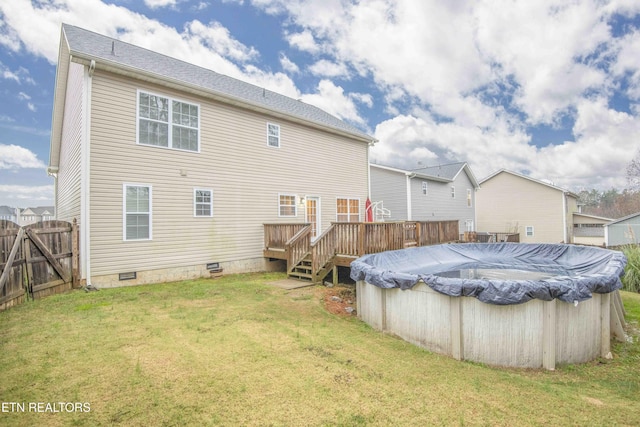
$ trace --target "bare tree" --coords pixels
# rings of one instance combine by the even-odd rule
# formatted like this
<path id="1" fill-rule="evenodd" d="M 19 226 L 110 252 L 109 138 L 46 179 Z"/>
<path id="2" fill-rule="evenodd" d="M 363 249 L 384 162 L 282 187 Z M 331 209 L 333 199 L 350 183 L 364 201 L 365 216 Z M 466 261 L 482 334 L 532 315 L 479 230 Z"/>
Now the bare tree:
<path id="1" fill-rule="evenodd" d="M 627 166 L 626 173 L 627 171 L 627 178 L 630 188 L 640 190 L 640 148 L 635 156 Z"/>

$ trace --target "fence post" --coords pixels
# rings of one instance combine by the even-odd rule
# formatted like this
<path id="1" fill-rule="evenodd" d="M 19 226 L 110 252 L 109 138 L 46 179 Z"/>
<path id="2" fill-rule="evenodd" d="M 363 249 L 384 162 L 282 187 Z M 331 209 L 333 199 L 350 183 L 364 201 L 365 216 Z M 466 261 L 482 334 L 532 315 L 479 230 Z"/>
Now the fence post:
<path id="1" fill-rule="evenodd" d="M 71 231 L 72 229 L 72 258 L 71 262 L 72 268 L 72 288 L 76 288 L 80 287 L 80 280 L 79 263 L 80 259 L 79 248 L 79 229 L 76 218 L 74 218 L 72 224 Z"/>

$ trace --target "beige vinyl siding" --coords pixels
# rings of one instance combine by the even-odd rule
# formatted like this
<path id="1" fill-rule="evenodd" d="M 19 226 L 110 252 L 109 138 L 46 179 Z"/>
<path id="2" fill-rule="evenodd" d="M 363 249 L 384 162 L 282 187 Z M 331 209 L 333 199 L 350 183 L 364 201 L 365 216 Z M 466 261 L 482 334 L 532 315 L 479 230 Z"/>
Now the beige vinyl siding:
<path id="1" fill-rule="evenodd" d="M 535 243 L 558 243 L 564 240 L 563 219 L 563 192 L 548 186 L 505 172 L 503 172 L 482 183 L 476 198 L 477 230 L 483 232 L 520 232 L 520 242 Z M 534 236 L 526 236 L 526 226 L 534 226 Z"/>
<path id="2" fill-rule="evenodd" d="M 367 144 L 305 127 L 299 124 L 241 109 L 147 83 L 131 81 L 97 70 L 93 77 L 91 147 L 91 215 L 92 275 L 97 276 L 129 271 L 138 271 L 261 258 L 263 246 L 263 223 L 304 222 L 304 209 L 298 209 L 298 217 L 278 218 L 278 193 L 320 196 L 323 230 L 335 219 L 336 195 L 361 199 L 361 213 L 367 194 Z M 136 144 L 136 99 L 137 89 L 200 104 L 200 154 Z M 150 185 L 153 189 L 152 218 L 153 238 L 149 241 L 123 241 L 122 183 Z M 207 188 L 213 190 L 213 217 L 193 217 L 193 188 Z M 280 125 L 280 149 L 275 149 L 266 145 L 267 122 Z"/>
<path id="3" fill-rule="evenodd" d="M 83 110 L 85 93 L 84 82 L 84 66 L 71 62 L 68 77 L 66 95 L 67 101 L 65 107 L 62 131 L 62 138 L 64 142 L 61 147 L 60 154 L 60 163 L 57 181 L 56 207 L 57 220 L 72 221 L 75 217 L 80 223 L 81 203 L 81 165 L 82 143 L 84 124 Z"/>

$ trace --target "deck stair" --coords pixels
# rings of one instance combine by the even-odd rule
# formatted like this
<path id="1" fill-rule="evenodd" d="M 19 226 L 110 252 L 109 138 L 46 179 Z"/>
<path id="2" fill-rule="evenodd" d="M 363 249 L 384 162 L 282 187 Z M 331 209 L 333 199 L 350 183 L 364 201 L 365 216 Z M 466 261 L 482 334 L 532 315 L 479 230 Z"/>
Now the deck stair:
<path id="1" fill-rule="evenodd" d="M 288 277 L 300 280 L 309 281 L 313 281 L 313 272 L 311 254 L 307 254 L 296 266 L 294 266 L 288 274 Z"/>

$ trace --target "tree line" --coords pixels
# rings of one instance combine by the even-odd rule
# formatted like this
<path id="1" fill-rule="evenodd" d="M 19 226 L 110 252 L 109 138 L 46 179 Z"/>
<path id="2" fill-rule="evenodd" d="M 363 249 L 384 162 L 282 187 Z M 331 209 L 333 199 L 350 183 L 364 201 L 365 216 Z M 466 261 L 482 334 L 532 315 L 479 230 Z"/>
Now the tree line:
<path id="1" fill-rule="evenodd" d="M 612 189 L 604 191 L 599 191 L 595 189 L 589 190 L 583 190 L 578 193 L 579 197 L 579 203 L 583 205 L 582 212 L 587 214 L 616 219 L 640 212 L 640 149 L 627 166 L 626 173 L 629 186 L 621 192 L 616 189 Z"/>
<path id="2" fill-rule="evenodd" d="M 583 205 L 582 210 L 583 213 L 607 218 L 616 219 L 640 212 L 640 190 L 626 189 L 621 192 L 614 188 L 604 191 L 599 191 L 595 189 L 589 190 L 583 190 L 578 193 L 579 197 L 579 203 Z"/>

